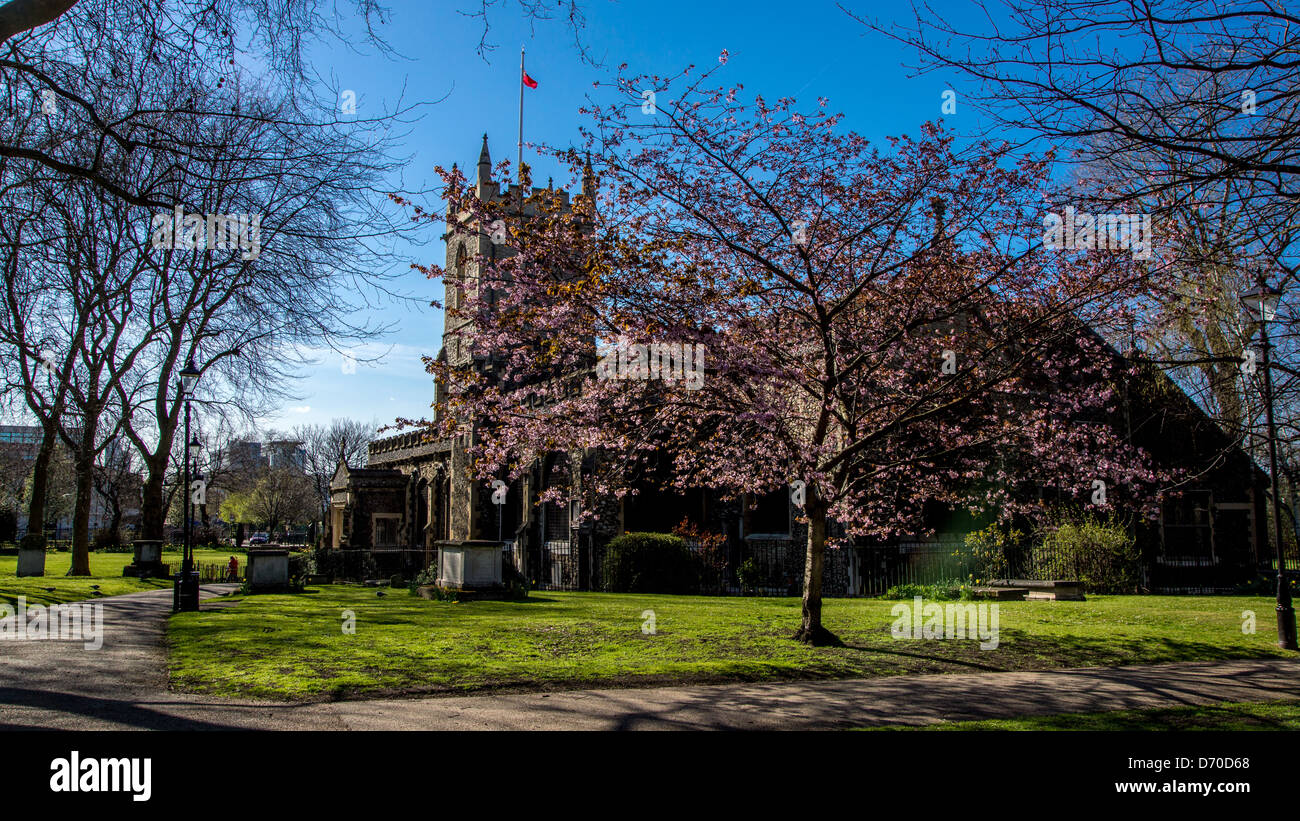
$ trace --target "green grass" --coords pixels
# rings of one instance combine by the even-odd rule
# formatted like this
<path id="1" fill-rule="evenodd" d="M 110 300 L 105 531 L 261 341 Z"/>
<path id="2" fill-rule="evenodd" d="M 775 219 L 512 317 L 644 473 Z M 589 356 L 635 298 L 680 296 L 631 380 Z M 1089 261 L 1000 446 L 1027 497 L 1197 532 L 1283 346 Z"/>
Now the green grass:
<path id="1" fill-rule="evenodd" d="M 171 588 L 172 581 L 157 579 L 142 580 L 122 577 L 122 569 L 133 560 L 132 553 L 110 553 L 90 552 L 91 577 L 69 577 L 65 575 L 71 565 L 71 552 L 46 552 L 45 576 L 17 578 L 17 557 L 12 555 L 0 556 L 0 601 L 16 604 L 18 596 L 24 596 L 29 604 L 55 604 L 98 597 L 92 585 L 99 585 L 98 595 L 105 596 L 137 592 L 144 590 Z M 195 549 L 195 561 L 202 563 L 227 563 L 232 552 L 228 550 Z M 173 573 L 180 568 L 181 554 L 177 552 L 163 552 L 163 562 L 171 564 Z M 235 553 L 242 568 L 247 558 L 243 552 Z"/>
<path id="2" fill-rule="evenodd" d="M 1006 719 L 959 722 L 946 722 L 918 727 L 879 727 L 867 728 L 873 730 L 1053 731 L 1062 730 L 1093 731 L 1176 731 L 1300 730 L 1300 701 L 1291 700 L 1265 703 L 1227 702 L 1204 706 L 1139 709 L 1088 713 L 1022 717 Z"/>
<path id="3" fill-rule="evenodd" d="M 234 597 L 235 606 L 174 616 L 169 624 L 170 674 L 174 689 L 230 696 L 293 699 L 471 691 L 498 688 L 524 689 L 885 676 L 911 674 L 1021 670 L 1282 656 L 1268 630 L 1242 635 L 1240 612 L 1270 613 L 1273 601 L 1260 597 L 1183 597 L 1093 596 L 1086 602 L 1003 602 L 1000 608 L 1001 644 L 996 650 L 981 651 L 975 641 L 893 640 L 889 631 L 893 601 L 827 599 L 823 621 L 846 642 L 844 647 L 811 648 L 789 640 L 800 618 L 796 598 L 728 598 L 588 593 L 535 592 L 527 602 L 442 603 L 411 597 L 403 590 L 387 590 L 381 599 L 372 588 L 322 585 L 302 594 Z M 655 610 L 657 634 L 643 634 L 641 613 Z M 344 610 L 355 612 L 355 636 L 341 631 Z"/>

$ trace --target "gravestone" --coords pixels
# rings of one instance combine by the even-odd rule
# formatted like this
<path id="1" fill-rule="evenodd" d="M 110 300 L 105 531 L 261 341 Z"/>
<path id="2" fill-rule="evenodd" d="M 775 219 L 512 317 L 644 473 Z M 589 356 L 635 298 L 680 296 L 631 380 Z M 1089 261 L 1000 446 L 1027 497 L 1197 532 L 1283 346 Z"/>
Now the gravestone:
<path id="1" fill-rule="evenodd" d="M 133 545 L 133 562 L 123 568 L 123 577 L 150 578 L 167 578 L 170 574 L 170 566 L 162 563 L 162 552 L 163 542 L 159 540 L 134 540 Z"/>
<path id="2" fill-rule="evenodd" d="M 45 552 L 44 548 L 39 549 L 20 547 L 18 551 L 18 558 L 16 575 L 20 577 L 31 576 L 44 576 Z"/>

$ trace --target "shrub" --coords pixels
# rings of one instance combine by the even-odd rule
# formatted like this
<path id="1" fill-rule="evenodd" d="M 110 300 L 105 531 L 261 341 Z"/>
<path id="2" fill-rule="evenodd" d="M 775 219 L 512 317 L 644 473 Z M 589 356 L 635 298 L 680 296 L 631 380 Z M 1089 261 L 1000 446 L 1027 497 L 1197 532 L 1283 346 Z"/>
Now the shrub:
<path id="1" fill-rule="evenodd" d="M 1133 538 L 1124 524 L 1113 516 L 1101 517 L 1094 513 L 1070 515 L 1045 534 L 1041 551 L 1035 551 L 1036 573 L 1047 578 L 1072 579 L 1081 581 L 1088 590 L 1103 593 L 1126 593 L 1135 591 L 1139 578 L 1140 557 Z"/>
<path id="2" fill-rule="evenodd" d="M 435 585 L 437 577 L 437 568 L 432 565 L 425 568 L 411 578 L 407 583 L 408 593 L 412 596 L 419 596 L 419 587 Z"/>
<path id="3" fill-rule="evenodd" d="M 968 580 L 975 584 L 983 584 L 991 580 L 1011 578 L 1012 556 L 1024 548 L 1026 541 L 1025 534 L 1021 531 L 996 522 L 983 529 L 967 534 L 965 538 L 966 552 L 964 556 Z"/>
<path id="4" fill-rule="evenodd" d="M 607 548 L 603 570 L 606 589 L 612 592 L 653 593 L 690 593 L 699 591 L 703 567 L 699 559 L 686 545 L 682 538 L 670 534 L 633 532 L 623 534 L 611 540 Z"/>
<path id="5" fill-rule="evenodd" d="M 761 571 L 753 557 L 745 559 L 736 570 L 736 578 L 744 593 L 749 594 L 753 593 L 761 581 Z"/>
<path id="6" fill-rule="evenodd" d="M 522 600 L 528 598 L 529 585 L 523 574 L 518 571 L 511 562 L 503 562 L 503 581 L 506 588 L 506 597 L 511 600 Z"/>
<path id="7" fill-rule="evenodd" d="M 892 586 L 883 594 L 882 599 L 899 600 L 911 599 L 917 596 L 928 599 L 937 600 L 953 600 L 973 598 L 973 594 L 969 585 L 963 584 L 959 579 L 944 580 L 931 584 L 921 584 L 909 583 Z"/>
<path id="8" fill-rule="evenodd" d="M 432 586 L 431 593 L 435 601 L 444 602 L 457 602 L 460 595 L 458 591 L 442 587 Z"/>
<path id="9" fill-rule="evenodd" d="M 291 591 L 300 592 L 305 589 L 307 577 L 315 573 L 315 563 L 311 556 L 305 553 L 291 553 L 288 558 L 288 584 Z"/>
<path id="10" fill-rule="evenodd" d="M 192 532 L 192 544 L 196 547 L 205 547 L 220 548 L 224 534 L 224 529 L 212 526 L 195 526 Z"/>

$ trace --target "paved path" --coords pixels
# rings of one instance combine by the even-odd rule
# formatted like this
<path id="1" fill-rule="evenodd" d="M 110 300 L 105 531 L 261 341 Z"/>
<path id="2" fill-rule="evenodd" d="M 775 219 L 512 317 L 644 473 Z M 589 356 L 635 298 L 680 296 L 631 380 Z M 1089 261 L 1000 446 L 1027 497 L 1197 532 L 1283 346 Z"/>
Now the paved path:
<path id="1" fill-rule="evenodd" d="M 78 729 L 400 729 L 435 730 L 500 729 L 827 729 L 1131 708 L 1189 705 L 1220 701 L 1264 701 L 1300 697 L 1300 661 L 1293 659 L 1196 663 L 1041 672 L 954 674 L 831 681 L 575 691 L 299 704 L 217 699 L 166 692 L 166 658 L 160 644 L 172 594 L 168 590 L 104 598 L 104 648 L 93 652 L 72 641 L 0 641 L 0 729 L 49 728 Z M 204 586 L 204 598 L 229 590 L 231 585 Z"/>
<path id="2" fill-rule="evenodd" d="M 0 641 L 0 729 L 48 727 L 96 729 L 157 726 L 146 705 L 149 699 L 167 690 L 166 654 L 162 644 L 173 595 L 171 588 L 100 598 L 92 602 L 103 606 L 103 647 L 88 651 L 81 640 Z M 201 585 L 200 596 L 205 599 L 236 590 L 237 584 Z"/>

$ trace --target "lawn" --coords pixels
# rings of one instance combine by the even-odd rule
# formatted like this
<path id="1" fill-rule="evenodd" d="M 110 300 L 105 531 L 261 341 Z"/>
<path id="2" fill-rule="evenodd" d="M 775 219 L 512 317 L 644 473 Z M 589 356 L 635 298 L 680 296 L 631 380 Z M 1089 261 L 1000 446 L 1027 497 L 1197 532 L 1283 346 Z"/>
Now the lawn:
<path id="1" fill-rule="evenodd" d="M 1267 703 L 1226 702 L 1204 706 L 1142 709 L 1026 717 L 1007 719 L 960 722 L 946 722 L 918 727 L 873 727 L 872 730 L 926 730 L 1023 731 L 1069 730 L 1098 731 L 1208 730 L 1219 731 L 1254 730 L 1300 730 L 1300 701 L 1280 701 Z"/>
<path id="2" fill-rule="evenodd" d="M 132 553 L 90 553 L 91 577 L 69 577 L 65 575 L 71 564 L 71 552 L 47 552 L 44 577 L 16 577 L 17 557 L 12 555 L 0 555 L 0 601 L 16 604 L 18 596 L 25 596 L 28 603 L 45 605 L 155 589 L 171 589 L 171 580 L 150 579 L 142 580 L 122 577 L 122 569 L 133 560 Z M 232 554 L 229 550 L 195 549 L 195 561 L 206 564 L 217 563 L 225 565 Z M 178 551 L 163 553 L 163 562 L 171 564 L 173 573 L 179 569 L 182 554 Z M 242 569 L 247 555 L 235 552 Z"/>
<path id="3" fill-rule="evenodd" d="M 789 640 L 799 620 L 798 598 L 734 598 L 587 593 L 536 592 L 525 602 L 438 603 L 409 596 L 406 591 L 323 585 L 300 595 L 233 596 L 233 606 L 174 616 L 169 623 L 170 675 L 174 690 L 279 699 L 337 698 L 500 689 L 556 689 L 603 685 L 649 686 L 657 684 L 884 676 L 952 672 L 998 671 L 1281 656 L 1268 629 L 1243 635 L 1241 612 L 1271 613 L 1272 600 L 1261 597 L 1091 596 L 1087 602 L 1003 602 L 1000 608 L 1001 643 L 996 650 L 980 650 L 976 640 L 894 640 L 890 634 L 892 601 L 836 598 L 825 603 L 824 621 L 846 644 L 842 647 L 809 648 Z M 643 611 L 654 610 L 655 634 L 643 633 Z M 355 615 L 355 634 L 342 631 L 346 610 Z"/>

